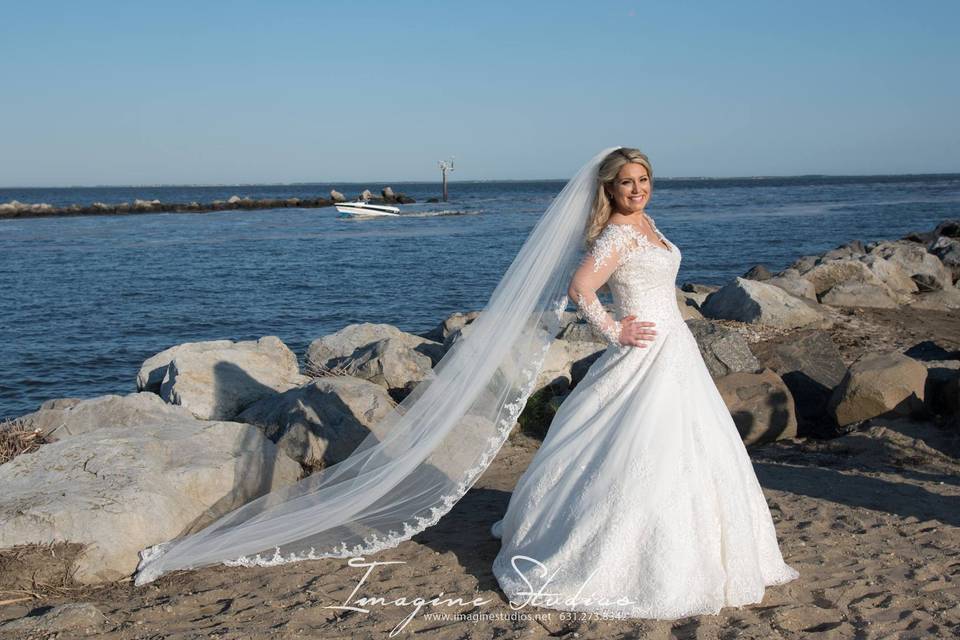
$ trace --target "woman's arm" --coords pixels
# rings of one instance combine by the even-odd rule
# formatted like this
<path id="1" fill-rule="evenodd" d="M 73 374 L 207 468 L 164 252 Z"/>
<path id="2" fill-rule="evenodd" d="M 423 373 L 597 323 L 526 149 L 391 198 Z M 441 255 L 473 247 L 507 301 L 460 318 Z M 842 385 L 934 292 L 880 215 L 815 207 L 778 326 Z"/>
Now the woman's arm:
<path id="1" fill-rule="evenodd" d="M 614 246 L 608 251 L 601 253 L 597 252 L 598 248 L 595 244 L 593 251 L 587 254 L 572 278 L 568 290 L 568 296 L 576 304 L 578 317 L 587 321 L 606 342 L 612 345 L 621 345 L 620 339 L 622 324 L 605 311 L 596 292 L 608 279 L 619 264 L 619 253 Z"/>
<path id="2" fill-rule="evenodd" d="M 618 321 L 605 311 L 596 293 L 599 288 L 605 284 L 630 249 L 636 242 L 633 237 L 619 234 L 620 229 L 615 229 L 608 226 L 601 233 L 573 276 L 568 289 L 568 296 L 577 306 L 577 315 L 588 322 L 607 343 L 615 346 L 626 345 L 645 347 L 640 340 L 652 340 L 656 332 L 645 327 L 653 327 L 655 323 L 649 322 L 637 322 L 632 314 Z"/>

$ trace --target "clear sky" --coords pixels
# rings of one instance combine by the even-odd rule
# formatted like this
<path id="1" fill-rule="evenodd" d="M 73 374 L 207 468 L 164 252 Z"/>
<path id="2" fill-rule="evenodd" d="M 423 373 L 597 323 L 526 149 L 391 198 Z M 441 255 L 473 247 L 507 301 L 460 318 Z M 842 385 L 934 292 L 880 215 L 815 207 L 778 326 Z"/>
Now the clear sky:
<path id="1" fill-rule="evenodd" d="M 212 0 L 148 2 L 49 2 L 35 0 L 0 4 L 0 186 L 436 180 L 437 160 L 455 155 L 457 180 L 565 178 L 602 147 L 621 144 L 646 150 L 659 176 L 714 176 L 960 172 L 960 2 L 861 0 L 682 2 L 665 1 L 479 2 L 216 2 Z"/>

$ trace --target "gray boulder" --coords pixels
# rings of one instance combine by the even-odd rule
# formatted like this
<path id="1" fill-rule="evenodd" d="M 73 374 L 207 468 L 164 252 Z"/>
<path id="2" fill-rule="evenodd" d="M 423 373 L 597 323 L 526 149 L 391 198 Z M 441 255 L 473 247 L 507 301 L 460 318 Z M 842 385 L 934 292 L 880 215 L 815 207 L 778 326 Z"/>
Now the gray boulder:
<path id="1" fill-rule="evenodd" d="M 850 307 L 893 308 L 897 307 L 897 301 L 887 287 L 857 282 L 840 282 L 819 297 L 819 301 L 823 304 L 834 306 Z"/>
<path id="2" fill-rule="evenodd" d="M 402 347 L 428 357 L 433 365 L 444 355 L 444 346 L 430 339 L 403 331 L 393 325 L 378 323 L 359 323 L 350 325 L 334 333 L 314 340 L 309 346 L 306 355 L 307 367 L 314 370 L 326 370 L 340 368 L 363 349 L 375 343 L 388 338 L 392 340 L 394 348 Z"/>
<path id="3" fill-rule="evenodd" d="M 91 430 L 41 447 L 33 453 L 19 455 L 0 467 L 0 484 L 4 489 L 0 502 L 0 549 L 27 544 L 46 544 L 61 541 L 86 545 L 73 564 L 73 578 L 82 583 L 109 581 L 129 576 L 138 564 L 140 550 L 202 527 L 227 512 L 271 490 L 291 485 L 299 478 L 301 467 L 281 453 L 256 427 L 228 422 L 203 422 L 192 419 L 141 424 L 135 428 L 116 427 Z"/>
<path id="4" fill-rule="evenodd" d="M 764 265 L 760 264 L 754 266 L 742 275 L 742 278 L 760 281 L 766 280 L 772 277 L 773 275 Z"/>
<path id="5" fill-rule="evenodd" d="M 911 294 L 918 290 L 917 285 L 911 277 L 897 264 L 885 259 L 875 252 L 864 256 L 859 260 L 875 275 L 894 292 L 905 294 Z"/>
<path id="6" fill-rule="evenodd" d="M 365 346 L 355 351 L 352 355 L 337 362 L 337 367 L 346 375 L 363 379 L 389 390 L 410 390 L 432 374 L 432 361 L 430 357 L 407 346 L 402 339 L 387 338 Z"/>
<path id="7" fill-rule="evenodd" d="M 290 389 L 306 382 L 308 378 L 300 374 L 296 355 L 274 335 L 254 341 L 237 342 L 220 349 L 186 350 L 177 353 L 168 366 L 159 394 L 166 402 L 187 407 L 197 418 L 212 420 L 231 419 L 252 403 L 264 397 Z"/>
<path id="8" fill-rule="evenodd" d="M 325 467 L 345 459 L 370 432 L 371 428 L 392 411 L 395 404 L 389 395 L 380 385 L 350 376 L 331 375 L 318 378 L 303 386 L 259 401 L 245 410 L 237 419 L 242 422 L 258 426 L 287 455 L 310 469 Z"/>
<path id="9" fill-rule="evenodd" d="M 945 267 L 950 271 L 953 282 L 957 283 L 960 278 L 960 242 L 956 239 L 945 236 L 939 236 L 928 248 L 931 253 L 938 258 Z"/>
<path id="10" fill-rule="evenodd" d="M 866 353 L 850 366 L 841 383 L 835 388 L 828 404 L 828 409 L 838 425 L 843 426 L 878 416 L 889 414 L 909 415 L 922 410 L 927 373 L 926 366 L 897 351 L 883 354 Z"/>
<path id="11" fill-rule="evenodd" d="M 703 315 L 699 310 L 699 296 L 683 291 L 678 288 L 676 294 L 677 303 L 683 320 L 702 319 Z"/>
<path id="12" fill-rule="evenodd" d="M 924 246 L 911 242 L 902 240 L 893 242 L 881 242 L 874 248 L 872 252 L 886 259 L 900 267 L 906 274 L 912 278 L 919 275 L 928 275 L 936 284 L 937 288 L 941 289 L 952 284 L 953 280 L 951 272 L 944 265 L 939 258 L 926 250 Z"/>
<path id="13" fill-rule="evenodd" d="M 480 311 L 472 311 L 467 313 L 459 312 L 455 312 L 449 316 L 435 328 L 428 332 L 420 335 L 424 338 L 440 343 L 444 343 L 447 337 L 456 330 L 473 322 L 480 315 Z"/>
<path id="14" fill-rule="evenodd" d="M 760 368 L 760 363 L 754 355 L 743 336 L 738 332 L 705 319 L 685 321 L 687 326 L 695 338 L 703 358 L 712 377 L 716 379 L 734 372 L 754 372 Z"/>
<path id="15" fill-rule="evenodd" d="M 715 291 L 717 291 L 720 287 L 712 285 L 707 285 L 696 283 L 684 283 L 680 288 L 687 300 L 693 300 L 696 304 L 698 310 L 708 296 Z"/>
<path id="16" fill-rule="evenodd" d="M 803 277 L 813 283 L 819 302 L 836 306 L 864 306 L 886 308 L 891 308 L 897 305 L 898 297 L 865 263 L 854 259 L 840 259 L 822 262 L 805 273 Z"/>
<path id="17" fill-rule="evenodd" d="M 234 343 L 229 340 L 217 340 L 186 343 L 173 346 L 154 355 L 143 362 L 137 376 L 137 391 L 149 391 L 158 394 L 170 363 L 176 355 L 183 353 L 201 352 L 213 350 L 220 350 L 231 347 Z"/>
<path id="18" fill-rule="evenodd" d="M 839 385 L 846 373 L 847 368 L 829 333 L 817 330 L 803 330 L 775 342 L 771 341 L 754 345 L 754 351 L 764 367 L 770 368 L 780 376 L 789 389 L 794 400 L 801 435 L 833 435 L 832 421 L 827 415 L 827 405 L 834 389 Z"/>
<path id="19" fill-rule="evenodd" d="M 740 321 L 750 323 L 760 323 L 785 328 L 793 328 L 823 322 L 823 315 L 810 303 L 789 294 L 779 287 L 765 283 L 740 278 L 736 279 L 710 295 L 701 306 L 701 311 L 705 317 Z"/>
<path id="20" fill-rule="evenodd" d="M 161 420 L 190 420 L 193 416 L 187 408 L 168 404 L 154 393 L 140 392 L 126 395 L 107 395 L 86 399 L 63 399 L 44 403 L 37 411 L 19 418 L 23 427 L 30 430 L 40 430 L 46 440 L 53 441 L 102 428 L 117 427 L 134 428 Z"/>
<path id="21" fill-rule="evenodd" d="M 947 219 L 938 224 L 933 233 L 937 236 L 944 236 L 957 239 L 960 238 L 960 219 Z"/>
<path id="22" fill-rule="evenodd" d="M 779 287 L 791 295 L 799 298 L 803 298 L 817 303 L 815 286 L 810 281 L 801 276 L 797 270 L 792 268 L 784 270 L 777 275 L 766 280 L 763 282 Z"/>
<path id="23" fill-rule="evenodd" d="M 939 290 L 919 293 L 915 295 L 909 304 L 911 308 L 927 309 L 943 311 L 948 311 L 960 309 L 960 290 L 955 285 L 951 285 Z"/>
<path id="24" fill-rule="evenodd" d="M 820 256 L 808 255 L 795 260 L 788 268 L 796 271 L 800 274 L 803 275 L 815 266 L 820 262 Z"/>
<path id="25" fill-rule="evenodd" d="M 756 373 L 742 372 L 732 373 L 717 380 L 716 385 L 730 412 L 745 444 L 749 445 L 796 437 L 797 433 L 797 424 L 793 399 L 788 388 L 776 373 L 768 368 Z"/>
<path id="26" fill-rule="evenodd" d="M 839 259 L 822 262 L 803 274 L 804 278 L 812 283 L 818 298 L 837 285 L 845 283 L 855 283 L 875 286 L 884 289 L 884 283 L 863 262 L 853 259 Z"/>
<path id="27" fill-rule="evenodd" d="M 533 394 L 550 384 L 557 393 L 565 393 L 573 384 L 575 379 L 574 368 L 578 363 L 594 356 L 599 356 L 606 348 L 606 343 L 600 343 L 595 341 L 575 339 L 555 339 L 551 343 L 545 356 L 544 362 L 533 389 Z M 593 337 L 592 331 L 589 335 Z"/>
<path id="28" fill-rule="evenodd" d="M 826 252 L 820 257 L 820 261 L 823 262 L 847 258 L 856 258 L 865 253 L 865 249 L 862 242 L 858 240 L 850 243 L 846 243 Z"/>

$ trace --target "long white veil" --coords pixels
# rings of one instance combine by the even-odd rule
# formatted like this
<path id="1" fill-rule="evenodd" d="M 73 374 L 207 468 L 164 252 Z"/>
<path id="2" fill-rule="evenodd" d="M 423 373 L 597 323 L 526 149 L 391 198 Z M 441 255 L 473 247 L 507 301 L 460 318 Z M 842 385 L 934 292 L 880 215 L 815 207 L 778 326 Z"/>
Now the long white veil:
<path id="1" fill-rule="evenodd" d="M 596 192 L 598 165 L 616 146 L 597 153 L 565 186 L 538 221 L 480 315 L 419 385 L 384 419 L 379 422 L 349 457 L 285 488 L 267 494 L 231 512 L 196 533 L 142 550 L 134 584 L 142 585 L 167 572 L 221 563 L 229 565 L 271 565 L 310 559 L 360 556 L 395 546 L 437 522 L 466 493 L 502 447 L 532 391 L 549 346 L 560 329 L 569 282 L 581 258 L 584 234 Z"/>

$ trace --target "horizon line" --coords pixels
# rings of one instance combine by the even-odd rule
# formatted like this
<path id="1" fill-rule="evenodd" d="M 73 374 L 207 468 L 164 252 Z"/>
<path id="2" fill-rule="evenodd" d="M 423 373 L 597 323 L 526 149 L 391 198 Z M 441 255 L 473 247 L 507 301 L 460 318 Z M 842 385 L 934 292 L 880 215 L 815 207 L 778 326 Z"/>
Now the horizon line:
<path id="1" fill-rule="evenodd" d="M 55 189 L 139 188 L 205 187 L 297 186 L 322 185 L 366 185 L 371 183 L 388 185 L 397 184 L 441 184 L 441 180 L 368 180 L 363 182 L 349 181 L 248 182 L 218 183 L 178 183 L 70 185 L 0 186 L 0 190 Z M 712 180 L 754 180 L 796 178 L 851 178 L 960 176 L 960 172 L 941 172 L 854 174 L 775 174 L 732 176 L 667 176 L 655 177 L 655 181 Z M 571 178 L 532 178 L 526 179 L 504 178 L 500 179 L 448 180 L 448 184 L 541 182 L 566 182 Z"/>

